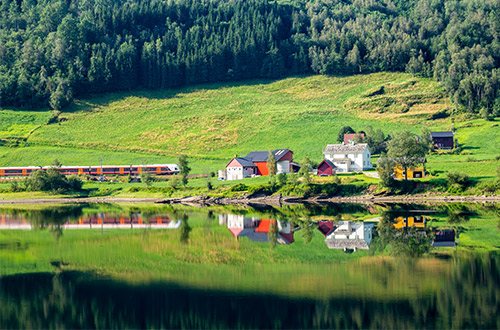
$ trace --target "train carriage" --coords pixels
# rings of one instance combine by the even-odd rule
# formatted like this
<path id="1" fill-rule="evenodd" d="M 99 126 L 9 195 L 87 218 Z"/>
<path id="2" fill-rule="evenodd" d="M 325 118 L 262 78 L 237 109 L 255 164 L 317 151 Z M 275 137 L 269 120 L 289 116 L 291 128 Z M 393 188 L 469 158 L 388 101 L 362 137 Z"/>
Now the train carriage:
<path id="1" fill-rule="evenodd" d="M 11 176 L 28 176 L 32 173 L 38 170 L 42 170 L 42 167 L 36 166 L 30 166 L 26 167 L 0 167 L 0 177 Z"/>
<path id="2" fill-rule="evenodd" d="M 139 175 L 144 172 L 155 175 L 170 175 L 179 173 L 180 169 L 177 164 L 153 164 L 151 165 L 117 165 L 95 166 L 62 166 L 58 168 L 59 172 L 64 175 L 90 175 L 94 176 L 115 175 Z M 37 170 L 43 170 L 45 171 L 51 168 L 51 166 L 37 167 L 39 166 L 30 166 L 26 167 L 0 167 L 0 177 L 13 176 L 27 176 Z"/>

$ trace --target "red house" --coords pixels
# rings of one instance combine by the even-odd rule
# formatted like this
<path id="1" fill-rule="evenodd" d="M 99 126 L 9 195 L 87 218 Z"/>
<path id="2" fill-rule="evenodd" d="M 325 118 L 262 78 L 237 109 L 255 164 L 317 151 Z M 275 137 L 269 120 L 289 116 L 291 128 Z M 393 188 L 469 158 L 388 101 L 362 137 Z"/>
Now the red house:
<path id="1" fill-rule="evenodd" d="M 317 175 L 320 176 L 331 176 L 336 174 L 336 170 L 337 168 L 330 160 L 324 159 L 318 166 L 318 170 Z"/>
<path id="2" fill-rule="evenodd" d="M 290 173 L 293 160 L 293 152 L 288 149 L 278 149 L 273 151 L 272 152 L 276 161 L 277 174 L 284 173 Z M 257 166 L 257 172 L 256 174 L 264 176 L 269 175 L 269 171 L 267 167 L 267 162 L 269 154 L 269 151 L 254 151 L 243 157 L 253 163 Z"/>

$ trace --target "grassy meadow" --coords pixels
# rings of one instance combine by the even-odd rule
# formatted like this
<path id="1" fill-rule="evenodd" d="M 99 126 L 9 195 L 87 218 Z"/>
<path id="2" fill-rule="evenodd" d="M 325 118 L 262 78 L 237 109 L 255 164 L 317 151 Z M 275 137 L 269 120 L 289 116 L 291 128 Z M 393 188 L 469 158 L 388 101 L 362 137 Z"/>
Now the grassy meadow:
<path id="1" fill-rule="evenodd" d="M 101 155 L 104 165 L 163 163 L 177 162 L 178 155 L 187 153 L 194 174 L 203 174 L 223 168 L 235 154 L 244 155 L 253 150 L 268 150 L 278 148 L 288 148 L 294 151 L 294 159 L 300 162 L 305 155 L 318 163 L 323 158 L 322 151 L 328 143 L 336 143 L 337 134 L 341 127 L 348 125 L 357 130 L 365 129 L 367 125 L 382 129 L 385 134 L 404 129 L 419 133 L 425 128 L 433 130 L 449 130 L 454 126 L 457 130 L 458 141 L 463 147 L 462 154 L 456 155 L 446 152 L 429 155 L 427 167 L 435 177 L 443 177 L 448 170 L 463 171 L 476 180 L 492 180 L 500 163 L 495 157 L 499 156 L 500 132 L 499 122 L 470 118 L 463 114 L 432 120 L 434 115 L 452 107 L 450 101 L 434 81 L 401 73 L 377 73 L 342 77 L 316 76 L 297 77 L 274 81 L 249 81 L 240 83 L 201 85 L 177 90 L 141 91 L 100 95 L 90 99 L 78 100 L 61 114 L 51 111 L 22 111 L 5 109 L 0 111 L 0 146 L 0 166 L 48 165 L 56 158 L 64 165 L 99 165 Z M 49 124 L 53 115 L 59 115 L 58 122 Z M 9 143 L 9 139 L 19 139 L 16 144 Z"/>

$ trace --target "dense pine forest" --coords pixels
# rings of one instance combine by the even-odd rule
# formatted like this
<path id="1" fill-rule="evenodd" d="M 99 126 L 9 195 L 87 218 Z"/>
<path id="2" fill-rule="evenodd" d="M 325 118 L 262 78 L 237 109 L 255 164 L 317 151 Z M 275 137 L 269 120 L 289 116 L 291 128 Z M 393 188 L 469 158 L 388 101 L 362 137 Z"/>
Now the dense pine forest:
<path id="1" fill-rule="evenodd" d="M 387 71 L 406 71 L 418 76 L 431 77 L 440 82 L 458 110 L 500 116 L 500 0 L 318 0 L 314 1 L 214 0 L 0 0 L 0 106 L 64 108 L 74 98 L 96 93 L 143 88 L 148 89 L 171 88 L 201 83 L 230 81 L 259 78 L 275 78 L 312 73 L 338 75 Z"/>

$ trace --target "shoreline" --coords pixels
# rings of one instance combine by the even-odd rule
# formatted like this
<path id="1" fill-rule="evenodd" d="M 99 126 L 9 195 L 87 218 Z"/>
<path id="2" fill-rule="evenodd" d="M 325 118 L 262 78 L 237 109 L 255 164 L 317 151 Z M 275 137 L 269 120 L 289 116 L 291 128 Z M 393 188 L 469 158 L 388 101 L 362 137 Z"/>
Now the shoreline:
<path id="1" fill-rule="evenodd" d="M 230 198 L 228 197 L 208 197 L 204 195 L 173 198 L 128 198 L 106 197 L 94 197 L 42 198 L 0 199 L 0 205 L 25 204 L 71 204 L 94 203 L 142 203 L 165 204 L 171 205 L 176 204 L 195 206 L 199 207 L 219 205 L 250 205 L 255 204 L 276 206 L 302 204 L 356 203 L 361 204 L 394 203 L 485 203 L 500 203 L 500 196 L 459 196 L 425 195 L 385 196 L 362 195 L 358 196 L 336 197 L 323 197 L 319 196 L 306 198 L 287 196 L 281 196 L 281 194 L 269 196 L 250 196 Z"/>

